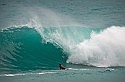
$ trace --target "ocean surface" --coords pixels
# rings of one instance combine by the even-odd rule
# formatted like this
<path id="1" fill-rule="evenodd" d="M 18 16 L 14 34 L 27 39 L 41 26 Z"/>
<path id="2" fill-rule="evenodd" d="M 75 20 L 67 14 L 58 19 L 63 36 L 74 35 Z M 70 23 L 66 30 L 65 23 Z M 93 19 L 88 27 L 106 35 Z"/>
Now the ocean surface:
<path id="1" fill-rule="evenodd" d="M 125 80 L 125 37 L 124 39 L 125 31 L 125 0 L 0 0 L 0 82 L 77 82 L 75 81 L 82 82 L 124 82 Z M 67 70 L 59 70 L 59 64 L 62 64 Z"/>

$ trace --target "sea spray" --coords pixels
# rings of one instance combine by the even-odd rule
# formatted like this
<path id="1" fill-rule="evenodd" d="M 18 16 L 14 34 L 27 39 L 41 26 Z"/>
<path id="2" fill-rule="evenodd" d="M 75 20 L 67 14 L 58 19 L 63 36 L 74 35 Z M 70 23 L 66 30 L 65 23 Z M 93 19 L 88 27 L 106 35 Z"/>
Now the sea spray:
<path id="1" fill-rule="evenodd" d="M 125 47 L 124 42 L 125 44 L 125 39 L 123 37 L 125 34 L 125 27 L 113 26 L 108 28 L 101 31 L 99 32 L 101 33 L 94 33 L 94 31 L 91 35 L 91 38 L 83 41 L 78 44 L 74 46 L 73 47 L 70 51 L 70 55 L 67 61 L 67 63 L 82 64 L 84 65 L 85 64 L 91 65 L 99 67 L 117 66 L 125 66 L 124 61 L 125 63 Z"/>

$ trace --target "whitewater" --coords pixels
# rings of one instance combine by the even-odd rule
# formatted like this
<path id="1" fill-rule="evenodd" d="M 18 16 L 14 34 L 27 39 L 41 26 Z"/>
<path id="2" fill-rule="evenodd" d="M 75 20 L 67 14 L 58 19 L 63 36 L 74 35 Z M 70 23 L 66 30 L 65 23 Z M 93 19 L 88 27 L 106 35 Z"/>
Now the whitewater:
<path id="1" fill-rule="evenodd" d="M 71 50 L 72 50 L 71 52 L 72 54 L 67 61 L 68 62 L 79 64 L 86 64 L 84 63 L 100 67 L 117 66 L 125 66 L 124 62 L 125 54 L 124 56 L 125 47 L 124 43 L 125 41 L 123 37 L 125 32 L 125 28 L 123 27 L 113 26 L 104 30 L 99 33 L 91 33 L 90 39 L 86 40 L 85 40 L 74 46 Z"/>

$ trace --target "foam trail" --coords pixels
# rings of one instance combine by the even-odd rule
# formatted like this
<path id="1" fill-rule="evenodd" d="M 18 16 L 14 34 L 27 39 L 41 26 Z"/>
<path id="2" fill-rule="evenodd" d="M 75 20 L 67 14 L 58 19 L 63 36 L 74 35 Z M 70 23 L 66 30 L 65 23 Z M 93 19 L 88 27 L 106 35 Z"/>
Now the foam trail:
<path id="1" fill-rule="evenodd" d="M 52 74 L 57 72 L 41 72 L 39 73 L 26 73 L 14 74 L 1 74 L 0 76 L 5 76 L 9 77 L 20 76 L 28 75 L 33 74 L 43 75 L 44 74 Z"/>
<path id="2" fill-rule="evenodd" d="M 125 43 L 124 45 L 125 41 L 125 37 L 124 39 L 125 31 L 125 27 L 113 26 L 109 28 L 108 28 L 103 31 L 99 33 L 93 33 L 91 34 L 91 38 L 89 40 L 85 40 L 74 46 L 72 48 L 70 51 L 71 55 L 69 57 L 67 61 L 67 63 L 83 64 L 87 64 L 96 66 L 100 67 L 117 66 L 125 66 Z"/>

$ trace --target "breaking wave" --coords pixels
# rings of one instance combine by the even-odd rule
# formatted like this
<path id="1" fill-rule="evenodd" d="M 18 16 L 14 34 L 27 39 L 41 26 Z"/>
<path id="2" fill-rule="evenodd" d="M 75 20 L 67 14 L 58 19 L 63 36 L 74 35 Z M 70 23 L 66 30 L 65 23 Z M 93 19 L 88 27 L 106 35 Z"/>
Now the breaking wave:
<path id="1" fill-rule="evenodd" d="M 39 28 L 23 26 L 24 27 L 13 27 L 6 29 L 2 30 L 0 33 L 1 38 L 0 39 L 0 68 L 1 72 L 16 71 L 20 71 L 42 69 L 49 69 L 47 70 L 54 69 L 58 69 L 58 64 L 61 63 L 65 65 L 68 65 L 65 63 L 76 64 L 100 67 L 121 66 L 125 66 L 125 44 L 124 46 L 125 41 L 124 37 L 125 33 L 125 27 L 113 26 L 105 29 L 95 28 L 74 27 L 51 27 Z"/>

